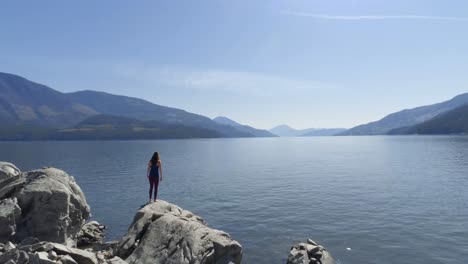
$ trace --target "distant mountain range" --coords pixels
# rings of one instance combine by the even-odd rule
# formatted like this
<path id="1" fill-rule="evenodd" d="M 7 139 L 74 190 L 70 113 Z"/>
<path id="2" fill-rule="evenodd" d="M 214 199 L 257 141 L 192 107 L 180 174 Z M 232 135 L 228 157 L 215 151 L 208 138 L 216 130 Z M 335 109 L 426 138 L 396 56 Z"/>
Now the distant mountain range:
<path id="1" fill-rule="evenodd" d="M 341 128 L 316 128 L 302 129 L 298 130 L 291 127 L 287 125 L 280 125 L 268 130 L 272 133 L 278 136 L 283 137 L 288 137 L 311 136 L 332 136 L 342 132 L 346 130 L 347 129 Z"/>
<path id="2" fill-rule="evenodd" d="M 253 135 L 256 137 L 275 137 L 277 136 L 273 134 L 268 131 L 254 128 L 249 126 L 240 124 L 235 121 L 228 118 L 226 117 L 220 116 L 215 118 L 212 120 L 220 124 L 230 126 L 238 130 L 239 131 Z"/>
<path id="3" fill-rule="evenodd" d="M 288 137 L 307 136 L 413 134 L 468 134 L 468 93 L 459 95 L 448 101 L 401 111 L 388 115 L 380 120 L 349 129 L 337 128 L 325 129 L 319 128 L 295 129 L 283 124 L 267 131 L 241 124 L 226 117 L 217 117 L 213 119 L 179 109 L 158 105 L 141 99 L 94 91 L 82 91 L 70 93 L 63 93 L 13 74 L 0 73 L 0 140 L 87 139 L 147 139 L 170 138 L 204 138 L 227 137 Z"/>
<path id="4" fill-rule="evenodd" d="M 412 134 L 429 135 L 456 134 L 468 134 L 468 103 L 459 107 L 449 111 L 440 114 L 433 118 L 429 120 L 413 126 L 399 128 L 390 130 L 387 134 L 394 135 Z"/>
<path id="5" fill-rule="evenodd" d="M 240 127 L 238 128 L 216 122 L 207 117 L 195 114 L 179 109 L 158 105 L 141 99 L 93 91 L 83 91 L 71 93 L 62 93 L 51 88 L 28 80 L 16 75 L 5 73 L 0 73 L 0 120 L 2 127 L 0 134 L 0 140 L 19 139 L 41 139 L 56 138 L 56 132 L 65 129 L 74 129 L 82 122 L 88 118 L 101 115 L 101 119 L 94 119 L 107 123 L 111 116 L 115 118 L 121 117 L 130 118 L 124 122 L 131 120 L 148 121 L 159 121 L 158 125 L 165 131 L 169 131 L 169 125 L 173 132 L 176 127 L 183 130 L 186 137 L 255 137 L 255 135 Z M 170 138 L 168 134 L 159 134 L 155 132 L 147 138 Z M 156 123 L 139 123 L 138 126 L 148 126 L 153 130 Z M 117 126 L 116 129 L 123 129 L 123 126 Z M 173 134 L 175 139 L 181 137 Z M 76 135 L 71 132 L 66 135 Z M 71 140 L 73 136 L 66 136 Z M 195 134 L 187 133 L 190 131 Z"/>
<path id="6" fill-rule="evenodd" d="M 443 102 L 431 105 L 423 106 L 411 109 L 404 110 L 388 115 L 380 120 L 352 128 L 341 133 L 338 135 L 381 135 L 389 133 L 394 133 L 399 130 L 391 131 L 394 129 L 414 126 L 430 120 L 441 114 L 449 111 L 468 103 L 468 93 L 464 93 L 453 98 L 453 99 Z"/>

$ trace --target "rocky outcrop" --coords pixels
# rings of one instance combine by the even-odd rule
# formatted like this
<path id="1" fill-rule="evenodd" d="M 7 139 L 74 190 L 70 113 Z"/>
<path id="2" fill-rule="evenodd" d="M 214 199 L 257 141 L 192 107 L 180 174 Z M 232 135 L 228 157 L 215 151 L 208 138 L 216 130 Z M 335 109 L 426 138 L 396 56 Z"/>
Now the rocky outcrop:
<path id="1" fill-rule="evenodd" d="M 117 247 L 117 255 L 129 263 L 149 264 L 158 263 L 179 263 L 183 264 L 200 263 L 240 263 L 242 258 L 242 248 L 240 244 L 234 240 L 225 232 L 209 228 L 201 218 L 186 210 L 164 201 L 158 200 L 158 201 L 145 206 L 137 213 L 127 233 L 122 239 Z"/>
<path id="2" fill-rule="evenodd" d="M 106 227 L 96 221 L 91 221 L 83 225 L 83 226 L 78 234 L 78 238 L 77 245 L 79 247 L 85 247 L 94 245 L 98 244 L 102 244 L 104 237 L 104 231 Z"/>
<path id="3" fill-rule="evenodd" d="M 322 246 L 318 244 L 314 241 L 308 238 L 307 243 L 301 243 L 294 245 L 291 249 L 288 257 L 287 264 L 335 264 L 335 261 L 328 251 Z"/>
<path id="4" fill-rule="evenodd" d="M 47 168 L 23 173 L 13 164 L 5 162 L 0 162 L 0 264 L 6 263 L 11 264 L 50 264 L 54 263 L 61 264 L 99 264 L 103 263 L 126 264 L 123 260 L 113 255 L 114 242 L 110 248 L 106 243 L 102 243 L 104 226 L 94 221 L 84 224 L 90 215 L 90 209 L 83 193 L 72 177 L 63 171 L 53 168 Z M 75 247 L 78 242 L 91 246 L 91 250 L 83 250 Z M 93 251 L 93 247 L 97 244 L 104 249 Z"/>
<path id="5" fill-rule="evenodd" d="M 4 240 L 10 240 L 18 242 L 28 237 L 35 237 L 41 240 L 75 245 L 78 232 L 90 215 L 90 209 L 83 193 L 72 177 L 63 171 L 53 168 L 48 168 L 22 173 L 13 164 L 0 162 L 0 224 L 0 237 Z"/>
<path id="6" fill-rule="evenodd" d="M 106 256 L 101 252 L 94 252 L 66 246 L 62 244 L 46 242 L 38 242 L 33 239 L 28 239 L 17 245 L 9 244 L 11 245 L 0 245 L 0 263 L 35 264 L 112 264 L 110 263 L 119 264 L 125 264 L 127 263 L 118 257 L 112 256 Z M 31 241 L 34 244 L 30 244 Z"/>
<path id="7" fill-rule="evenodd" d="M 160 263 L 208 263 L 231 264 L 240 263 L 242 258 L 242 247 L 225 232 L 209 228 L 201 218 L 170 203 L 160 201 L 147 205 L 138 211 L 126 235 L 119 241 L 103 243 L 105 226 L 94 221 L 84 224 L 90 215 L 90 209 L 83 193 L 72 177 L 63 171 L 55 168 L 46 168 L 23 173 L 11 163 L 0 162 L 0 263 L 17 264 L 93 264 Z"/>
<path id="8" fill-rule="evenodd" d="M 0 161 L 0 264 L 151 264 L 156 263 L 189 264 L 240 264 L 242 259 L 242 246 L 225 232 L 209 228 L 201 217 L 170 203 L 160 200 L 145 206 L 138 211 L 127 232 L 120 241 L 103 243 L 105 226 L 95 221 L 85 223 L 90 215 L 90 209 L 83 193 L 72 177 L 63 171 L 55 168 L 46 168 L 22 173 L 14 164 Z M 335 264 L 335 260 L 324 247 L 309 239 L 292 247 L 286 264 Z"/>

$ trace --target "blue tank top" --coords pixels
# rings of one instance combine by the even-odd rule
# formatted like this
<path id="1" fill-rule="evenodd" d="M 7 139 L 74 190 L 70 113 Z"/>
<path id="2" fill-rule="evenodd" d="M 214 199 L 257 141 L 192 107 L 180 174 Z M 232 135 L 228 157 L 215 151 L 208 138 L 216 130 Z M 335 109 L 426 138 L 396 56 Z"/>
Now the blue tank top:
<path id="1" fill-rule="evenodd" d="M 159 177 L 159 168 L 157 164 L 156 165 L 152 165 L 151 167 L 149 176 L 152 177 Z"/>

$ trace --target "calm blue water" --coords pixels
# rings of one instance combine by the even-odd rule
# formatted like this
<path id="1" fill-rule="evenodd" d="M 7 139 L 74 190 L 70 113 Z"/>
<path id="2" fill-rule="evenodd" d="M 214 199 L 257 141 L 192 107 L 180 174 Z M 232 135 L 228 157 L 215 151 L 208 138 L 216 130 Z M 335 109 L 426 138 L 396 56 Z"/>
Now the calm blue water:
<path id="1" fill-rule="evenodd" d="M 146 163 L 154 150 L 161 151 L 165 178 L 160 187 L 160 197 L 202 216 L 212 227 L 227 231 L 244 246 L 244 263 L 284 263 L 290 246 L 309 237 L 323 244 L 342 264 L 367 263 L 468 263 L 468 137 L 455 136 L 409 137 L 340 137 L 188 140 L 146 141 L 26 142 L 0 142 L 0 160 L 11 161 L 24 171 L 45 166 L 58 167 L 73 175 L 84 191 L 92 209 L 93 217 L 108 226 L 107 239 L 117 239 L 124 234 L 137 210 L 147 199 Z"/>

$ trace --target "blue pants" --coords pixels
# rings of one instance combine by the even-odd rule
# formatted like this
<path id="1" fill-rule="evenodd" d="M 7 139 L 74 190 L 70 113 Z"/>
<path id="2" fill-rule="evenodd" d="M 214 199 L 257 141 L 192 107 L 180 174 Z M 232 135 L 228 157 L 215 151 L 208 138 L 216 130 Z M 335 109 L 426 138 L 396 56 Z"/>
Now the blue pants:
<path id="1" fill-rule="evenodd" d="M 159 177 L 155 177 L 151 176 L 149 178 L 150 187 L 149 194 L 150 201 L 152 197 L 153 190 L 154 188 L 154 200 L 158 199 L 157 198 L 158 189 L 159 181 Z"/>

